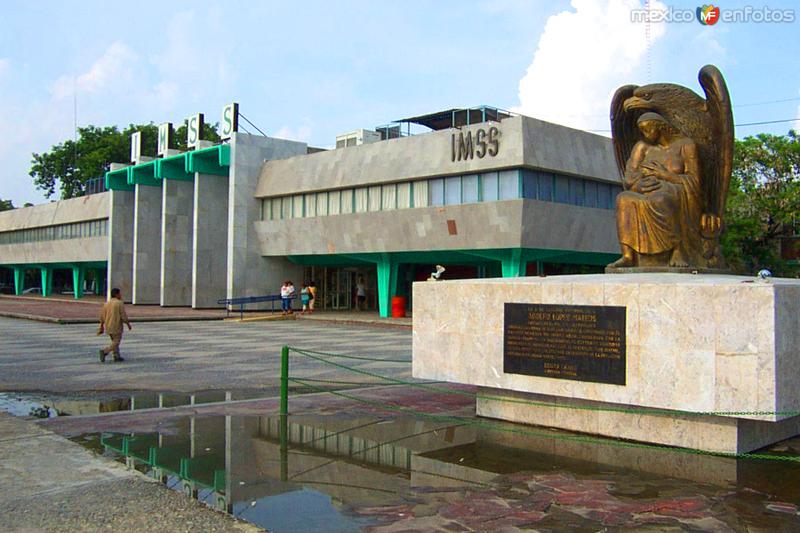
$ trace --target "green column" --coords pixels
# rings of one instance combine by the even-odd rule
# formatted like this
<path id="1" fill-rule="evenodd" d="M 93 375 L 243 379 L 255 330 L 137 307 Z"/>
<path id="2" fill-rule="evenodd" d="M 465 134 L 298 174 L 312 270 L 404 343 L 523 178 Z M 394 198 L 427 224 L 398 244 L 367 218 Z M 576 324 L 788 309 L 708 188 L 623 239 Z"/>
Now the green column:
<path id="1" fill-rule="evenodd" d="M 25 269 L 22 267 L 14 267 L 14 274 L 15 294 L 19 296 L 23 293 L 24 287 Z"/>
<path id="2" fill-rule="evenodd" d="M 377 265 L 378 285 L 378 290 L 379 312 L 381 317 L 386 318 L 390 317 L 390 311 L 391 297 L 396 294 L 397 288 L 397 284 L 398 264 L 392 262 L 387 258 L 379 261 Z"/>
<path id="3" fill-rule="evenodd" d="M 51 267 L 43 266 L 40 267 L 41 277 L 41 292 L 43 297 L 49 296 L 52 291 L 52 286 L 53 270 Z"/>
<path id="4" fill-rule="evenodd" d="M 85 276 L 85 271 L 83 267 L 79 265 L 75 265 L 72 267 L 73 281 L 73 287 L 74 295 L 75 299 L 79 299 L 83 297 L 83 292 Z"/>
<path id="5" fill-rule="evenodd" d="M 527 265 L 527 261 L 522 258 L 522 249 L 511 249 L 510 257 L 502 259 L 502 277 L 517 277 L 525 275 Z"/>

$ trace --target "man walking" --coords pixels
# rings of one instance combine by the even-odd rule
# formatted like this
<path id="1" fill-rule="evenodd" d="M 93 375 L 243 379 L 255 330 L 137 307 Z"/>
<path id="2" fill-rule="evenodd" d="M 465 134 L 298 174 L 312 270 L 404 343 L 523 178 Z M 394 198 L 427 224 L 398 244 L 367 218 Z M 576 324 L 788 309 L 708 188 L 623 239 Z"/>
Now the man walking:
<path id="1" fill-rule="evenodd" d="M 129 330 L 133 329 L 125 311 L 120 288 L 113 288 L 111 291 L 111 298 L 102 308 L 97 335 L 101 335 L 105 332 L 110 336 L 111 344 L 107 347 L 99 350 L 99 358 L 101 363 L 104 363 L 106 356 L 112 352 L 114 356 L 113 361 L 124 361 L 119 352 L 119 346 L 121 342 L 123 331 L 123 324 L 127 324 Z"/>

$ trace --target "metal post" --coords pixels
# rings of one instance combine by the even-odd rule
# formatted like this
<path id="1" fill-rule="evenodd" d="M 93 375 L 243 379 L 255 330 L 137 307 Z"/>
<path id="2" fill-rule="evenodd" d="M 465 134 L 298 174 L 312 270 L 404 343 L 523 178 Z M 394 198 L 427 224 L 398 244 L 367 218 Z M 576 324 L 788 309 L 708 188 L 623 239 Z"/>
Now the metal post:
<path id="1" fill-rule="evenodd" d="M 289 346 L 283 346 L 281 352 L 280 402 L 280 451 L 281 473 L 281 480 L 284 482 L 288 481 L 288 386 L 289 364 Z"/>
<path id="2" fill-rule="evenodd" d="M 289 346 L 283 346 L 281 352 L 281 364 L 280 387 L 280 412 L 281 416 L 288 415 L 288 386 L 289 364 Z"/>

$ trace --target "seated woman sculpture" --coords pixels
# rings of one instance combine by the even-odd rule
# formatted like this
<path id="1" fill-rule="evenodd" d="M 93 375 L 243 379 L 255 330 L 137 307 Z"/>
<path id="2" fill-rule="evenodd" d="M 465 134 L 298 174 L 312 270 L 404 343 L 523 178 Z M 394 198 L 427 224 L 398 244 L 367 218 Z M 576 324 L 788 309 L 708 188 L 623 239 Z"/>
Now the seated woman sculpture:
<path id="1" fill-rule="evenodd" d="M 687 267 L 690 259 L 701 253 L 702 243 L 699 228 L 702 211 L 702 195 L 700 163 L 697 147 L 693 141 L 675 128 L 658 113 L 646 112 L 638 119 L 637 126 L 643 138 L 635 144 L 627 161 L 623 181 L 624 191 L 617 196 L 616 207 L 618 233 L 623 256 L 609 266 L 613 268 L 668 264 L 672 267 Z"/>

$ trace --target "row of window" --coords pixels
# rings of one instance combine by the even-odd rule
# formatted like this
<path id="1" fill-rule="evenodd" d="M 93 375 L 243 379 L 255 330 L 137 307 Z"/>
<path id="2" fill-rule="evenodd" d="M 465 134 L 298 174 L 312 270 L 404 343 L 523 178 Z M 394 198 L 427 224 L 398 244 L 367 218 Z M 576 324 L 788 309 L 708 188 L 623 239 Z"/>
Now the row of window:
<path id="1" fill-rule="evenodd" d="M 615 196 L 622 190 L 620 186 L 588 179 L 525 169 L 502 171 L 422 180 L 262 199 L 261 220 L 276 220 L 434 206 L 453 205 L 524 198 L 596 208 L 613 209 Z"/>
<path id="2" fill-rule="evenodd" d="M 3 232 L 0 232 L 0 245 L 58 240 L 80 238 L 103 236 L 107 236 L 108 232 L 108 219 L 100 219 L 89 221 L 58 225 Z"/>

